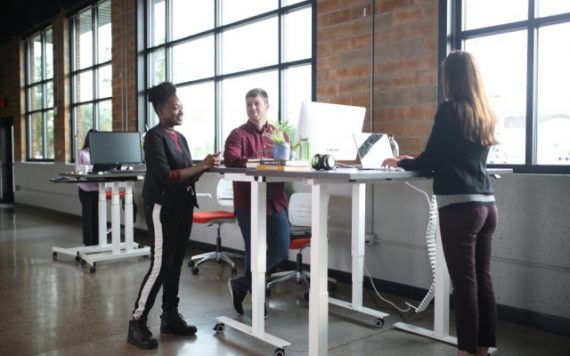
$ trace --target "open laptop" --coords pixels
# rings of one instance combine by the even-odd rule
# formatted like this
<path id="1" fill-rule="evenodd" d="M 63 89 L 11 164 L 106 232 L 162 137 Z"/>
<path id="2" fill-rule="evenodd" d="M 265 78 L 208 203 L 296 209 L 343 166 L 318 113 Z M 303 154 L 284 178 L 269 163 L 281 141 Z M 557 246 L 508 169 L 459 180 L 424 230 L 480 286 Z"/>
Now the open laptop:
<path id="1" fill-rule="evenodd" d="M 387 158 L 393 157 L 393 153 L 389 141 L 387 134 L 379 133 L 354 133 L 353 135 L 359 160 L 361 165 L 358 169 L 382 169 L 382 163 Z"/>

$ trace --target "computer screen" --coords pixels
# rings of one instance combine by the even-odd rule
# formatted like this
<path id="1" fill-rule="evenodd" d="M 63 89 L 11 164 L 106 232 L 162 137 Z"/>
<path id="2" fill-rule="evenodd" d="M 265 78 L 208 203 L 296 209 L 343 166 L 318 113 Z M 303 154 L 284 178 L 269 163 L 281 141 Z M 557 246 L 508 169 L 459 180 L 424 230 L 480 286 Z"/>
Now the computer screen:
<path id="1" fill-rule="evenodd" d="M 96 165 L 111 165 L 116 167 L 122 164 L 129 164 L 142 163 L 141 137 L 139 132 L 89 132 L 90 152 L 90 156 L 91 164 Z"/>
<path id="2" fill-rule="evenodd" d="M 315 102 L 302 102 L 299 118 L 297 125 L 297 141 L 302 138 L 308 139 L 310 146 L 311 155 L 317 154 L 329 154 L 335 157 L 336 160 L 348 160 L 352 161 L 357 159 L 357 152 L 354 142 L 353 133 L 362 131 L 366 108 L 362 107 L 325 103 Z"/>

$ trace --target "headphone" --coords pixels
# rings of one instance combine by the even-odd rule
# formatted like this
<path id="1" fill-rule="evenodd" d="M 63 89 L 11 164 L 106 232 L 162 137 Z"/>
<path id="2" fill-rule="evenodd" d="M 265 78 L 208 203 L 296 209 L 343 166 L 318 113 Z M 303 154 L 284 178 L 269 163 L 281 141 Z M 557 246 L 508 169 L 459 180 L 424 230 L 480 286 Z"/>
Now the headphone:
<path id="1" fill-rule="evenodd" d="M 336 165 L 336 161 L 334 157 L 332 155 L 326 154 L 315 154 L 312 159 L 312 168 L 313 168 L 317 170 L 330 170 L 334 169 Z"/>

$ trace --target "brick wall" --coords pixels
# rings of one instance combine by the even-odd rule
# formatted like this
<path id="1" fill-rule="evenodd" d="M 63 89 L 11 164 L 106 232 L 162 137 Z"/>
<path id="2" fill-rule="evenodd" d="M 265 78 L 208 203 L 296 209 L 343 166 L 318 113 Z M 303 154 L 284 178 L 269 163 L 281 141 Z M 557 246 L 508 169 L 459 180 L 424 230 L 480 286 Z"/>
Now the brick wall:
<path id="1" fill-rule="evenodd" d="M 317 0 L 317 100 L 342 104 L 367 106 L 367 117 L 363 129 L 395 134 L 402 153 L 417 154 L 423 149 L 430 131 L 437 106 L 437 87 L 438 65 L 437 61 L 438 29 L 438 2 L 434 0 L 376 0 L 375 5 L 375 15 L 371 15 L 372 5 L 370 0 L 343 1 L 339 0 Z M 374 113 L 371 113 L 372 39 L 372 22 L 374 18 Z"/>
<path id="2" fill-rule="evenodd" d="M 23 78 L 20 74 L 20 53 L 23 53 L 19 39 L 15 38 L 0 44 L 0 97 L 6 101 L 6 106 L 0 109 L 0 120 L 11 117 L 13 119 L 15 132 L 14 134 L 15 138 L 14 149 L 16 157 L 20 157 L 23 151 L 22 141 L 23 135 L 23 130 L 22 123 L 19 119 L 22 109 L 22 105 L 20 91 L 20 83 L 23 83 Z"/>

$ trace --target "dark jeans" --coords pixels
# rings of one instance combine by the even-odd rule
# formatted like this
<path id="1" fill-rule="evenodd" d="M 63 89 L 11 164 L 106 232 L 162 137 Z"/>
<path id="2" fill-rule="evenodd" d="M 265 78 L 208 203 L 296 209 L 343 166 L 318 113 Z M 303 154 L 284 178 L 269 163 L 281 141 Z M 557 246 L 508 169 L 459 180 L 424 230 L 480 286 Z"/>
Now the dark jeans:
<path id="1" fill-rule="evenodd" d="M 83 240 L 83 244 L 87 246 L 98 245 L 98 191 L 85 191 L 78 187 L 79 198 L 82 206 L 82 222 Z"/>
<path id="2" fill-rule="evenodd" d="M 288 253 L 290 241 L 290 233 L 288 220 L 286 211 L 284 210 L 277 213 L 273 212 L 267 216 L 267 247 L 266 268 L 267 272 L 276 266 L 283 260 L 288 257 Z M 236 215 L 244 241 L 245 247 L 245 260 L 246 270 L 243 277 L 238 278 L 237 283 L 239 287 L 243 290 L 251 291 L 251 286 L 252 282 L 251 271 L 251 214 L 243 211 L 236 210 Z"/>
<path id="3" fill-rule="evenodd" d="M 139 318 L 146 318 L 155 301 L 156 296 L 161 287 L 163 287 L 162 309 L 166 311 L 178 307 L 179 300 L 178 296 L 181 268 L 185 252 L 185 247 L 190 235 L 192 224 L 193 206 L 189 206 L 169 209 L 156 204 L 145 204 L 145 216 L 149 235 L 151 239 L 151 262 L 150 267 L 143 280 L 135 305 L 132 317 Z"/>
<path id="4" fill-rule="evenodd" d="M 443 249 L 453 288 L 453 297 L 459 350 L 466 351 L 475 354 L 477 346 L 488 347 L 496 347 L 496 306 L 490 271 L 490 266 L 492 238 L 497 226 L 498 213 L 495 205 L 483 205 L 475 203 L 453 205 L 440 209 L 440 224 Z"/>

